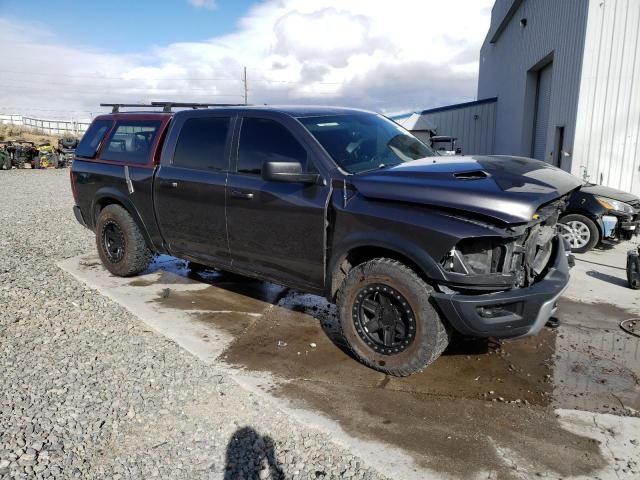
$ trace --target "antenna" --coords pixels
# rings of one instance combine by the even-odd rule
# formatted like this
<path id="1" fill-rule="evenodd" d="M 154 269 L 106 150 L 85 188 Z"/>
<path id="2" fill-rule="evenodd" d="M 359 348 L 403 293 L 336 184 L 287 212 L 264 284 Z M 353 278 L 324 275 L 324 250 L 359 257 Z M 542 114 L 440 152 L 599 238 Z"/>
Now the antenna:
<path id="1" fill-rule="evenodd" d="M 244 70 L 244 78 L 243 82 L 244 86 L 244 104 L 247 105 L 248 103 L 248 94 L 247 75 L 247 69 L 245 65 Z"/>

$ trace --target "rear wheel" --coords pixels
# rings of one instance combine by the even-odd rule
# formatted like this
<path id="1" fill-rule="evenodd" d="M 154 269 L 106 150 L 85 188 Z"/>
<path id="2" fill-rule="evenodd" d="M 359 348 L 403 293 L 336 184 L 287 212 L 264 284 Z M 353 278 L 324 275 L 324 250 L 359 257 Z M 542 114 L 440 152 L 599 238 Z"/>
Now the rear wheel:
<path id="1" fill-rule="evenodd" d="M 348 274 L 339 290 L 337 299 L 340 315 L 340 325 L 344 339 L 355 357 L 367 366 L 394 376 L 407 376 L 420 371 L 434 361 L 448 347 L 450 332 L 431 302 L 430 294 L 432 290 L 413 270 L 397 261 L 379 257 L 355 267 Z"/>
<path id="2" fill-rule="evenodd" d="M 562 236 L 569 241 L 572 251 L 578 253 L 584 253 L 590 250 L 598 244 L 600 240 L 600 233 L 596 224 L 589 218 L 583 215 L 577 214 L 570 214 L 561 218 L 559 222 L 563 225 Z"/>
<path id="3" fill-rule="evenodd" d="M 129 213 L 119 205 L 111 204 L 101 210 L 96 223 L 96 242 L 99 255 L 104 266 L 114 275 L 125 277 L 135 275 L 145 270 L 153 257 L 151 250 L 149 249 L 139 228 Z"/>
<path id="4" fill-rule="evenodd" d="M 41 160 L 40 157 L 35 157 L 32 162 L 31 164 L 33 169 L 40 169 L 41 164 Z"/>

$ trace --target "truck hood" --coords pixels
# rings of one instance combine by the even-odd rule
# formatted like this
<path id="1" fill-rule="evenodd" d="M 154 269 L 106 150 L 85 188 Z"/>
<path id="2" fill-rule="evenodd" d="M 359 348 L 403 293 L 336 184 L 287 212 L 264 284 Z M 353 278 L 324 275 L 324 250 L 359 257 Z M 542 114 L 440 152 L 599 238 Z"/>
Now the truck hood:
<path id="1" fill-rule="evenodd" d="M 634 204 L 640 201 L 640 198 L 635 195 L 623 191 L 600 185 L 590 184 L 581 187 L 579 191 L 590 194 L 609 198 L 623 202 L 628 203 Z"/>
<path id="2" fill-rule="evenodd" d="M 367 197 L 447 208 L 479 214 L 510 224 L 530 222 L 540 206 L 556 199 L 579 187 L 582 182 L 576 177 L 544 162 L 522 157 L 500 156 L 462 156 L 450 157 L 436 156 L 408 162 L 387 168 L 354 175 L 351 180 L 358 192 Z"/>

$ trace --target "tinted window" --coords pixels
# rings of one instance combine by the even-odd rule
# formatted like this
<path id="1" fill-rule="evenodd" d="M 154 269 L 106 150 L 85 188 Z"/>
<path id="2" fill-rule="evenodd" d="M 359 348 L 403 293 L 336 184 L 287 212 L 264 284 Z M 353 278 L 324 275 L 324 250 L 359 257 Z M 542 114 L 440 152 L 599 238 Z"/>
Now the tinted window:
<path id="1" fill-rule="evenodd" d="M 243 173 L 260 174 L 263 162 L 269 161 L 288 162 L 300 162 L 305 169 L 307 156 L 304 149 L 289 130 L 279 123 L 272 120 L 253 118 L 244 118 L 241 129 L 237 171 Z"/>
<path id="2" fill-rule="evenodd" d="M 106 160 L 117 161 L 125 163 L 145 164 L 150 161 L 149 155 L 159 127 L 161 123 L 160 121 L 123 121 L 118 123 L 116 128 L 102 154 L 102 158 Z"/>
<path id="3" fill-rule="evenodd" d="M 108 120 L 97 120 L 91 124 L 91 125 L 85 133 L 77 147 L 75 153 L 78 156 L 90 158 L 95 157 L 98 148 L 105 135 L 112 125 L 112 122 Z"/>
<path id="4" fill-rule="evenodd" d="M 381 168 L 436 155 L 436 153 L 407 131 L 393 122 L 381 116 L 373 114 L 362 113 L 330 116 L 299 118 L 301 122 L 321 144 L 337 164 L 345 170 L 351 173 L 356 173 Z"/>
<path id="5" fill-rule="evenodd" d="M 223 170 L 227 168 L 227 160 L 225 156 L 225 146 L 230 122 L 230 118 L 211 117 L 209 118 L 193 118 L 186 120 L 181 130 L 177 143 L 173 161 L 174 165 L 182 167 L 197 169 L 204 169 Z"/>

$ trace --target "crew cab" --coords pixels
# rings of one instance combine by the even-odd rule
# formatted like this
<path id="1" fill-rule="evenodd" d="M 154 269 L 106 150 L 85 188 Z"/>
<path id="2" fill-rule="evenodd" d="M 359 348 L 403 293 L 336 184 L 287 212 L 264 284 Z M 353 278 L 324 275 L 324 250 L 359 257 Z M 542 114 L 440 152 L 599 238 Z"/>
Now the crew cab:
<path id="1" fill-rule="evenodd" d="M 97 116 L 77 147 L 71 173 L 76 220 L 95 232 L 98 252 L 106 268 L 114 275 L 129 276 L 143 272 L 155 254 L 168 254 L 204 265 L 282 284 L 324 296 L 338 305 L 342 333 L 354 356 L 372 368 L 397 376 L 414 374 L 435 360 L 444 351 L 454 330 L 466 336 L 519 337 L 538 333 L 553 313 L 569 278 L 569 254 L 555 227 L 571 192 L 580 186 L 580 180 L 545 163 L 525 158 L 488 156 L 441 157 L 397 124 L 375 113 L 346 108 L 249 106 L 183 110 L 173 113 L 115 113 Z"/>

